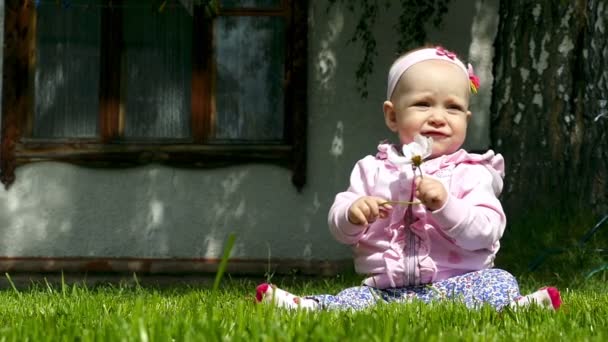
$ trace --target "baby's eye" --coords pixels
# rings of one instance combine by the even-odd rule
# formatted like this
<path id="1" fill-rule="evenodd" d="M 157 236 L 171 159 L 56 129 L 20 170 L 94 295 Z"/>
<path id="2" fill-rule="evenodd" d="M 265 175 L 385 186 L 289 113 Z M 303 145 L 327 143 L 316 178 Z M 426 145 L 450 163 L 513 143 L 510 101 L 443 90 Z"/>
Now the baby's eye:
<path id="1" fill-rule="evenodd" d="M 463 112 L 465 108 L 460 105 L 454 104 L 450 104 L 452 105 L 448 105 L 447 108 L 449 112 Z"/>
<path id="2" fill-rule="evenodd" d="M 431 104 L 427 101 L 418 101 L 414 103 L 414 106 L 417 107 L 429 107 L 430 105 Z"/>

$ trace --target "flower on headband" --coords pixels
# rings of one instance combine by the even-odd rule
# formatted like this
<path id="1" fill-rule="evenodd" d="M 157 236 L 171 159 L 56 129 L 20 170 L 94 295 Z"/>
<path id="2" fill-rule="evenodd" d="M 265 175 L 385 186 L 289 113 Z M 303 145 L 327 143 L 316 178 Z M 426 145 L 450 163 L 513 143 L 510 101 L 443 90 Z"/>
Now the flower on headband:
<path id="1" fill-rule="evenodd" d="M 440 46 L 437 46 L 436 49 L 436 54 L 439 56 L 445 56 L 448 58 L 454 60 L 452 59 L 456 58 L 456 54 Z"/>
<path id="2" fill-rule="evenodd" d="M 468 73 L 470 82 L 470 86 L 472 93 L 476 94 L 480 86 L 480 81 L 479 77 L 475 74 L 473 68 L 471 64 L 468 64 Z"/>
<path id="3" fill-rule="evenodd" d="M 419 167 L 424 159 L 428 158 L 432 153 L 432 149 L 433 139 L 430 137 L 424 137 L 418 134 L 414 137 L 414 141 L 408 144 L 404 144 L 402 147 L 403 156 L 397 154 L 394 150 L 390 149 L 388 152 L 388 160 L 395 165 L 403 165 L 412 164 L 413 167 Z"/>

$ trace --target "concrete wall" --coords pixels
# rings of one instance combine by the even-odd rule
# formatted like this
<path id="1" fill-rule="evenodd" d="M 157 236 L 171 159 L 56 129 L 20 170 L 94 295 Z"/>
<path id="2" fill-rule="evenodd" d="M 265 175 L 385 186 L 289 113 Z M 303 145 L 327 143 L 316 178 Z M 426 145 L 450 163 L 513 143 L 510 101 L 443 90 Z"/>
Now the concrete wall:
<path id="1" fill-rule="evenodd" d="M 355 69 L 362 55 L 357 44 L 347 43 L 353 32 L 356 16 L 338 6 L 327 12 L 326 1 L 311 1 L 309 19 L 309 128 L 308 181 L 301 194 L 290 184 L 290 171 L 275 166 L 253 165 L 212 170 L 188 170 L 158 166 L 113 170 L 90 169 L 59 163 L 30 164 L 17 169 L 16 181 L 9 191 L 0 188 L 0 256 L 7 258 L 24 257 L 51 257 L 217 258 L 221 256 L 222 245 L 230 231 L 237 235 L 233 257 L 248 259 L 284 258 L 310 260 L 340 260 L 350 257 L 349 249 L 334 241 L 327 230 L 326 215 L 336 193 L 345 189 L 351 169 L 356 161 L 367 154 L 374 153 L 377 141 L 392 137 L 383 122 L 381 108 L 386 86 L 386 73 L 395 56 L 396 36 L 393 27 L 397 18 L 395 9 L 385 12 L 376 29 L 379 52 L 374 73 L 369 80 L 369 97 L 361 100 L 355 88 Z M 481 95 L 473 100 L 474 115 L 466 148 L 482 149 L 488 146 L 487 118 L 490 98 L 492 45 L 495 29 L 498 0 L 453 0 L 442 30 L 430 32 L 429 40 L 459 52 L 464 59 L 469 55 L 482 79 Z"/>

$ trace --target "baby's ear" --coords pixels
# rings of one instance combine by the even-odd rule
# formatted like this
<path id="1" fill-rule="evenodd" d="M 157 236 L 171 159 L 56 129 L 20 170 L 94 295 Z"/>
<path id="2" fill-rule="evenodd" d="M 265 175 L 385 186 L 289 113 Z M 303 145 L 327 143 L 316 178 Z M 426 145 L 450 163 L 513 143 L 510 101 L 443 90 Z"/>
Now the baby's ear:
<path id="1" fill-rule="evenodd" d="M 385 121 L 386 124 L 389 129 L 394 132 L 397 132 L 398 128 L 396 113 L 393 102 L 387 100 L 383 104 L 383 109 Z"/>
<path id="2" fill-rule="evenodd" d="M 472 112 L 471 111 L 467 111 L 466 115 L 467 115 L 466 119 L 468 124 L 469 120 L 470 121 L 472 114 Z"/>

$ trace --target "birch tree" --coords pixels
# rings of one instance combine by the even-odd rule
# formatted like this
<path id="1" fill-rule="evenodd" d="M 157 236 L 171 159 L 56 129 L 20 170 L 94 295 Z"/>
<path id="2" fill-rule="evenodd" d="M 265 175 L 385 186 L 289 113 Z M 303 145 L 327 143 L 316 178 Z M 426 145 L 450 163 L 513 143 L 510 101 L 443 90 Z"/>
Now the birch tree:
<path id="1" fill-rule="evenodd" d="M 608 4 L 602 0 L 587 0 L 565 1 L 542 0 L 536 1 L 500 1 L 500 22 L 495 43 L 494 84 L 491 111 L 491 140 L 494 148 L 504 155 L 507 167 L 503 203 L 510 219 L 522 219 L 535 212 L 548 215 L 593 214 L 604 214 L 608 212 L 608 105 L 608 36 L 605 23 L 608 18 Z"/>

